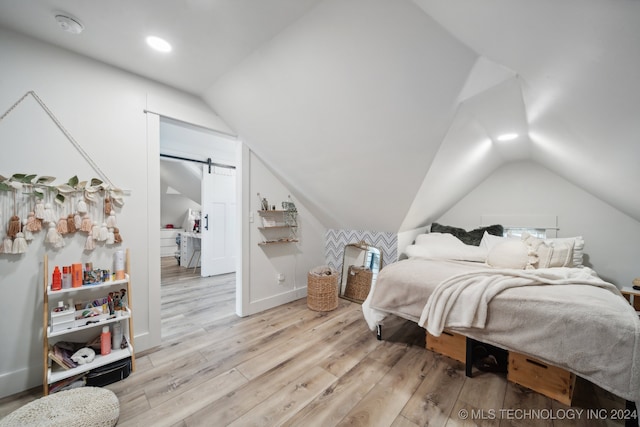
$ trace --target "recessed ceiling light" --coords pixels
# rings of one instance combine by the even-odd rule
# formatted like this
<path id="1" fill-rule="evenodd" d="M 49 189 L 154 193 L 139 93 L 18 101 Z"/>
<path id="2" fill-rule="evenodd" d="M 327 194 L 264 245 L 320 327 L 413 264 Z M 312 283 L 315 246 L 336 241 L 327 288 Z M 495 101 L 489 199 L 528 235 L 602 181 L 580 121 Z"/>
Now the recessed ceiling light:
<path id="1" fill-rule="evenodd" d="M 518 138 L 519 135 L 516 133 L 505 133 L 507 134 L 502 134 L 497 137 L 497 140 L 502 142 L 506 141 L 510 141 L 515 139 Z"/>
<path id="2" fill-rule="evenodd" d="M 146 39 L 147 44 L 154 49 L 160 52 L 169 52 L 172 50 L 172 46 L 165 40 L 161 38 L 154 36 L 148 36 Z"/>
<path id="3" fill-rule="evenodd" d="M 84 28 L 82 24 L 75 19 L 65 15 L 60 15 L 55 16 L 56 21 L 61 28 L 65 31 L 74 34 L 78 34 L 82 32 Z"/>

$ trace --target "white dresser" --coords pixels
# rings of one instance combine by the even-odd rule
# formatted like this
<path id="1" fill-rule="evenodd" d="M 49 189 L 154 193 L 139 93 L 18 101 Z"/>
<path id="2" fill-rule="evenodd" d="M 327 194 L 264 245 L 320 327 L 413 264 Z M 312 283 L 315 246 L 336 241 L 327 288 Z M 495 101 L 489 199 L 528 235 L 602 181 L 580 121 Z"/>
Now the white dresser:
<path id="1" fill-rule="evenodd" d="M 176 242 L 176 236 L 184 230 L 180 229 L 173 229 L 161 228 L 160 243 L 161 257 L 165 257 L 169 256 L 173 257 L 180 249 Z"/>

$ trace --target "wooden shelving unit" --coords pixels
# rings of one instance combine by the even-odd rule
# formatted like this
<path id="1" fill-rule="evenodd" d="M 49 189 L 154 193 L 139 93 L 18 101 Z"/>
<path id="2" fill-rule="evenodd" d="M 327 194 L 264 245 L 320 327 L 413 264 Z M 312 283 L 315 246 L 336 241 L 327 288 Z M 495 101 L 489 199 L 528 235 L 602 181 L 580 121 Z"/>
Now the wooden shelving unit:
<path id="1" fill-rule="evenodd" d="M 57 382 L 125 358 L 131 358 L 131 372 L 135 371 L 135 363 L 132 302 L 130 271 L 130 257 L 128 249 L 126 255 L 125 279 L 109 281 L 90 285 L 53 291 L 48 282 L 50 277 L 47 254 L 44 258 L 44 269 L 43 289 L 44 293 L 43 308 L 43 389 L 44 395 L 49 395 L 50 385 Z M 119 316 L 102 315 L 95 317 L 96 323 L 81 324 L 74 319 L 71 326 L 66 329 L 56 330 L 49 323 L 51 307 L 57 304 L 50 304 L 50 298 L 53 302 L 62 301 L 70 297 L 76 298 L 94 296 L 96 290 L 103 290 L 108 293 L 111 289 L 119 289 L 126 285 L 127 301 L 126 310 Z M 74 336 L 85 336 L 95 329 L 95 335 L 99 335 L 103 326 L 114 324 L 120 322 L 123 334 L 127 338 L 128 345 L 126 349 L 113 348 L 109 354 L 103 356 L 97 352 L 92 362 L 68 369 L 64 369 L 51 360 L 49 356 L 49 349 L 50 341 L 60 342 L 66 338 L 73 339 Z M 75 308 L 70 308 L 74 313 L 75 318 Z"/>

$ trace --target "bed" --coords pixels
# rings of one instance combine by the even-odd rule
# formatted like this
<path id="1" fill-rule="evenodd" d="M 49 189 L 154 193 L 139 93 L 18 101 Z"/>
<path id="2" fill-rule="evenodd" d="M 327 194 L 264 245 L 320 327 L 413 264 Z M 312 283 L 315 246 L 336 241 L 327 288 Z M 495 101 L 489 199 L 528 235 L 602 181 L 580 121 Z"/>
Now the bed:
<path id="1" fill-rule="evenodd" d="M 406 252 L 409 257 L 383 268 L 363 305 L 363 312 L 370 328 L 375 331 L 390 314 L 414 321 L 437 337 L 445 328 L 482 342 L 525 354 L 574 373 L 629 401 L 640 402 L 640 321 L 636 312 L 615 286 L 600 279 L 592 269 L 581 265 L 581 248 L 579 239 L 539 239 L 525 234 L 520 238 L 509 239 L 490 235 L 485 231 L 479 246 L 466 244 L 449 233 L 431 233 L 419 236 Z"/>

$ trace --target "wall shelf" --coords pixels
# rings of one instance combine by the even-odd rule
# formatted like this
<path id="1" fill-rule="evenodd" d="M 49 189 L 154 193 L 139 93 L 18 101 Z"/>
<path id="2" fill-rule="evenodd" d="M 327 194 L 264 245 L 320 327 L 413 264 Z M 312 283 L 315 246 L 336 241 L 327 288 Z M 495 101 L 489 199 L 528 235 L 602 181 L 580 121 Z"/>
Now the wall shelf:
<path id="1" fill-rule="evenodd" d="M 264 241 L 257 244 L 260 246 L 265 246 L 277 244 L 295 243 L 300 242 L 296 239 L 291 239 L 293 240 L 286 240 L 268 241 Z"/>
<path id="2" fill-rule="evenodd" d="M 262 226 L 256 227 L 261 231 L 265 237 L 264 241 L 258 243 L 259 246 L 266 246 L 275 244 L 296 243 L 299 241 L 296 236 L 297 226 L 297 211 L 283 210 L 258 210 L 259 217 L 262 217 Z"/>
<path id="3" fill-rule="evenodd" d="M 258 210 L 259 215 L 261 216 L 265 216 L 272 215 L 281 214 L 289 212 L 290 211 L 282 210 Z"/>

